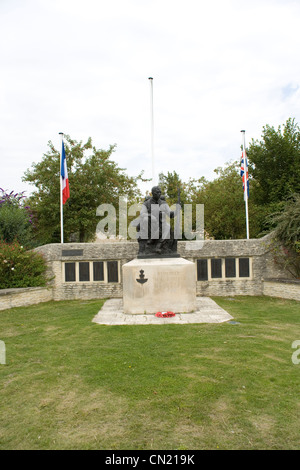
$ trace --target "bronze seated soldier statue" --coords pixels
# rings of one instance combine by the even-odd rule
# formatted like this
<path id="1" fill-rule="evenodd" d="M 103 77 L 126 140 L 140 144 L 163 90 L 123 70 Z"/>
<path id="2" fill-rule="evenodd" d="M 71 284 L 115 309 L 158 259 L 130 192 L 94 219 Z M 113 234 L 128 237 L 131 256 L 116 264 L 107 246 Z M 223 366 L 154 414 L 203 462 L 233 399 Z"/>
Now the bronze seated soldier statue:
<path id="1" fill-rule="evenodd" d="M 166 219 L 168 217 L 172 220 L 175 216 L 175 212 L 171 211 L 163 196 L 161 194 L 161 190 L 159 186 L 154 186 L 152 189 L 152 197 L 148 196 L 145 200 L 140 211 L 139 223 L 137 227 L 138 231 L 138 235 L 139 249 L 138 258 L 165 257 L 180 257 L 177 253 L 177 239 L 174 238 L 174 232 Z"/>

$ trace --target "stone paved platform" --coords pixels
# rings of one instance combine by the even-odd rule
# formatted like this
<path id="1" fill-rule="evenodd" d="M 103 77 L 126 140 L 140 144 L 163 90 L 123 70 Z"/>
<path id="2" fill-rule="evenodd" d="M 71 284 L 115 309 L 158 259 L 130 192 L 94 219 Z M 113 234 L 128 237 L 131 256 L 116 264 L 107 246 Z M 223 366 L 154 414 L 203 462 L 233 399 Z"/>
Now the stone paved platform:
<path id="1" fill-rule="evenodd" d="M 165 318 L 159 318 L 152 314 L 124 314 L 122 309 L 123 305 L 123 299 L 110 299 L 106 301 L 102 308 L 94 318 L 92 321 L 98 324 L 107 325 L 132 325 L 161 324 L 178 324 L 201 323 L 222 323 L 234 319 L 231 315 L 219 306 L 211 299 L 207 297 L 197 297 L 197 310 L 192 313 L 180 313 L 175 315 L 175 317 Z"/>

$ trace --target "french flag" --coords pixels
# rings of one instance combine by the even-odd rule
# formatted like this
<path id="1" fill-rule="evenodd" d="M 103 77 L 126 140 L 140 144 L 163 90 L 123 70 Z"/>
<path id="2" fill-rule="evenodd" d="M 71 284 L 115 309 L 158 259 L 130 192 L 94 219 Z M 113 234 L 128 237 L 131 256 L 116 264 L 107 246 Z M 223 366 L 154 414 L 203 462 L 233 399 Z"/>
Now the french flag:
<path id="1" fill-rule="evenodd" d="M 63 204 L 65 204 L 67 200 L 70 196 L 69 188 L 69 184 L 66 159 L 64 143 L 62 140 L 62 149 L 61 168 L 62 190 L 62 196 Z"/>

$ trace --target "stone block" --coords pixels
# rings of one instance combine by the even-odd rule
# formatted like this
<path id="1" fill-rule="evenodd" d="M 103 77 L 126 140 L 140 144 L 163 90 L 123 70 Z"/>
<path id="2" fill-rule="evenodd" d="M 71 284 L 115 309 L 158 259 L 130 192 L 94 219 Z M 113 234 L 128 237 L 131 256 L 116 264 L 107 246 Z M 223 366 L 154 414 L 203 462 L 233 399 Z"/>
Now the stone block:
<path id="1" fill-rule="evenodd" d="M 125 314 L 155 313 L 159 311 L 171 311 L 175 313 L 191 312 L 196 309 L 196 267 L 194 263 L 182 258 L 156 258 L 151 259 L 135 259 L 123 265 L 123 306 Z"/>

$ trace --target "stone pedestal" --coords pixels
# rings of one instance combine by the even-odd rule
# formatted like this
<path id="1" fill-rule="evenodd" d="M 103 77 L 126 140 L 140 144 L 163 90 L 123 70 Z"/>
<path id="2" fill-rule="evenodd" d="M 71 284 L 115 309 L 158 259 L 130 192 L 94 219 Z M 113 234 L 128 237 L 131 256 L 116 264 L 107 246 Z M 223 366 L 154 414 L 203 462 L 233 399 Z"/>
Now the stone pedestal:
<path id="1" fill-rule="evenodd" d="M 196 268 L 195 263 L 186 260 L 182 258 L 154 258 L 150 259 L 135 259 L 123 265 L 123 306 L 125 314 L 136 314 L 153 313 L 165 311 L 171 311 L 175 313 L 191 312 L 196 310 Z"/>

